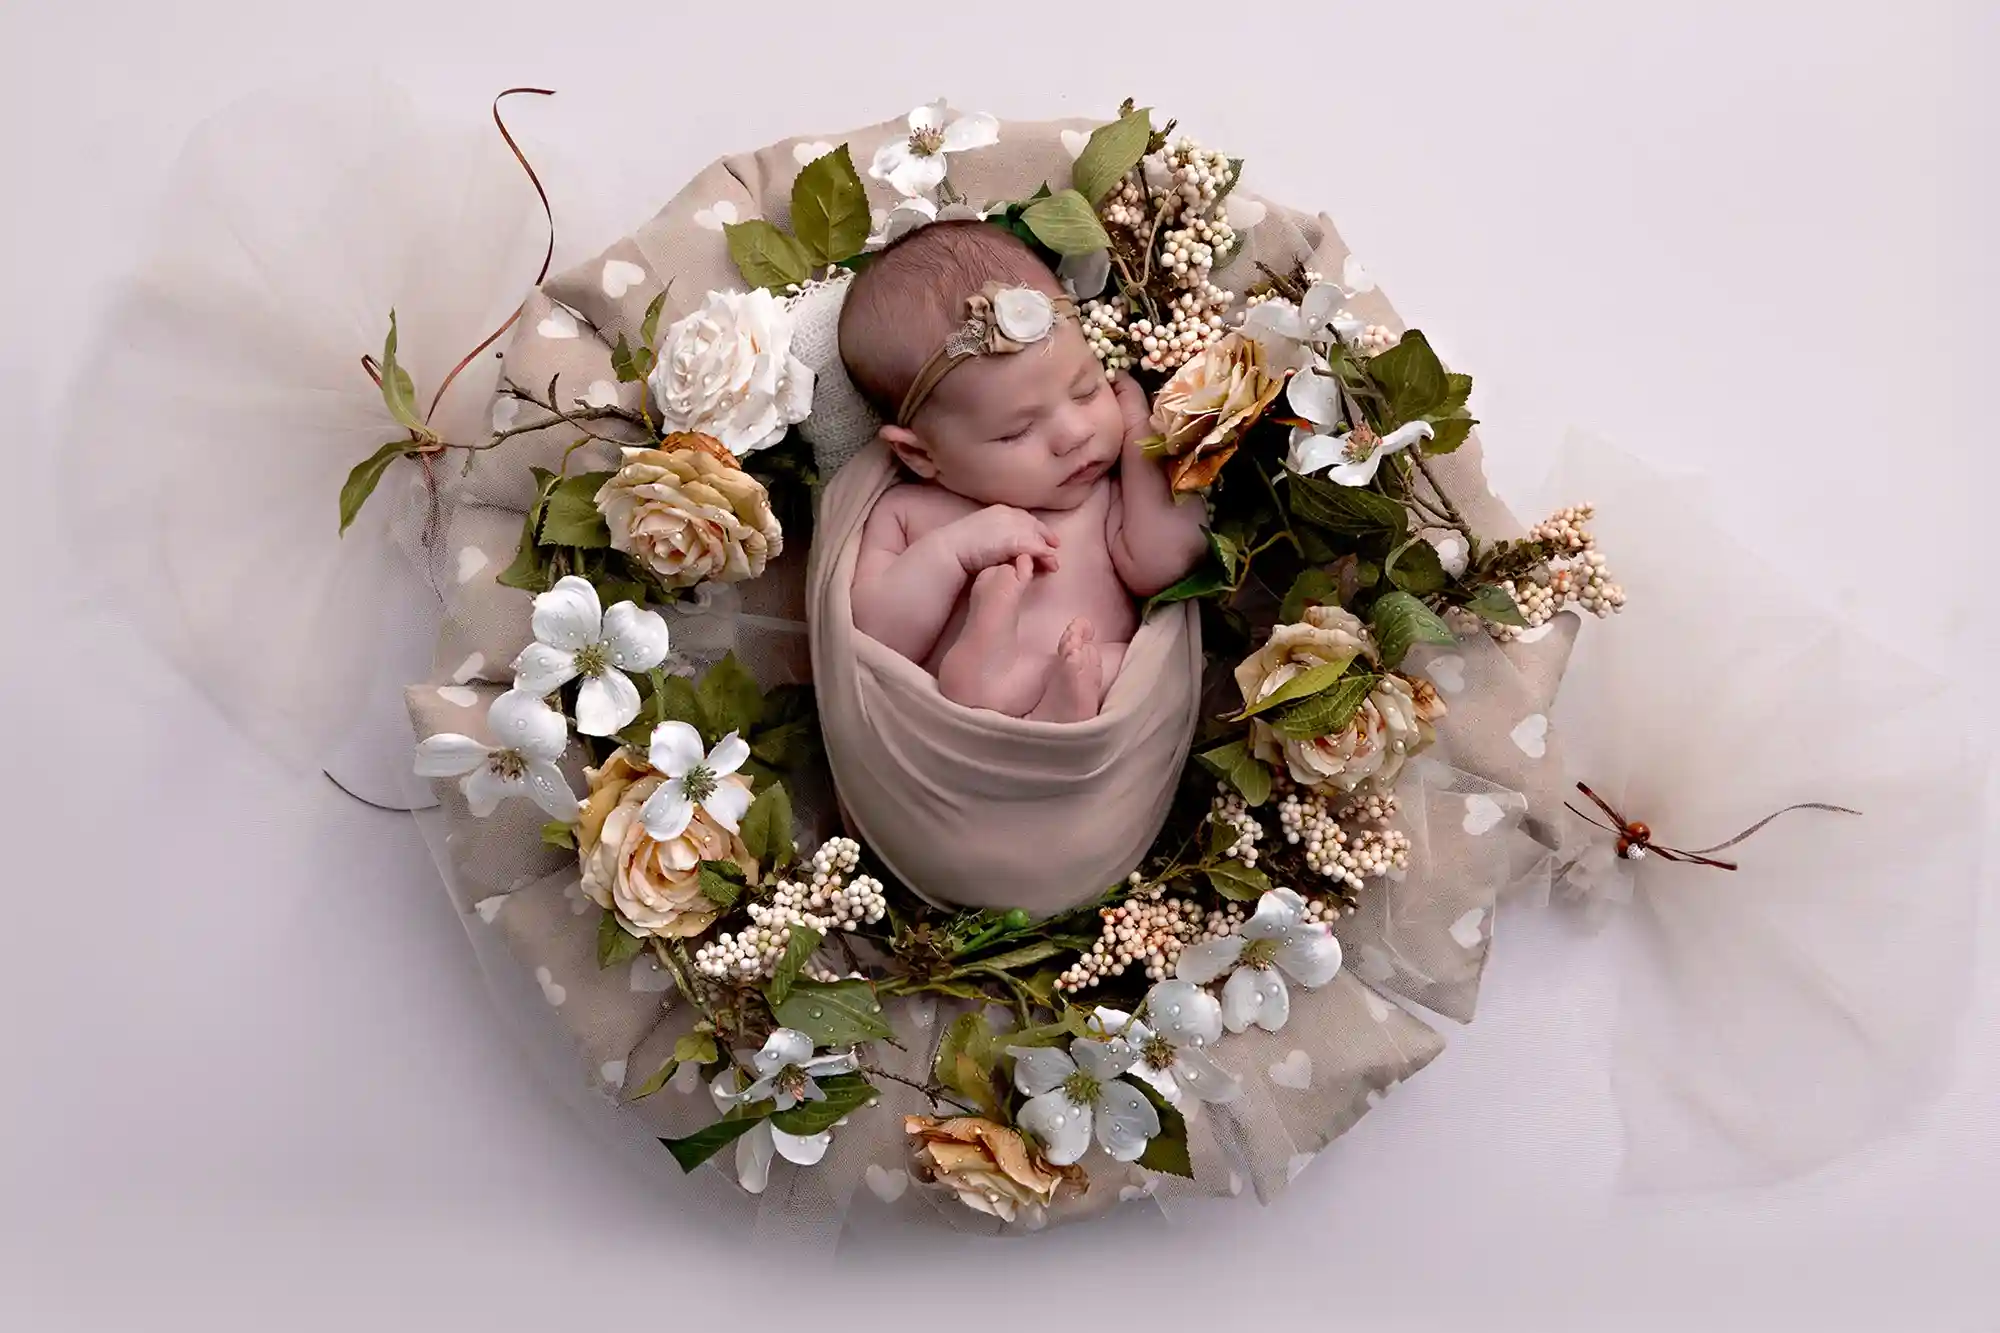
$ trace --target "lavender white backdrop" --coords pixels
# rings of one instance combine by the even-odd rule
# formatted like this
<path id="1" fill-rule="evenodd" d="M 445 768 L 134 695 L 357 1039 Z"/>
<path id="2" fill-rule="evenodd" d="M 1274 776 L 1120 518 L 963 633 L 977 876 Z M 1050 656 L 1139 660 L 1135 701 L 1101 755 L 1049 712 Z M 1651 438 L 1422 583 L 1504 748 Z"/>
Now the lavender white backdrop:
<path id="1" fill-rule="evenodd" d="M 438 110 L 476 118 L 499 87 L 542 82 L 562 95 L 516 113 L 603 192 L 607 225 L 627 229 L 719 152 L 895 113 L 938 95 L 1007 117 L 1102 113 L 1130 92 L 1248 161 L 1258 191 L 1330 212 L 1405 315 L 1478 381 L 1491 470 L 1503 494 L 1528 495 L 1565 427 L 1584 426 L 1663 464 L 1721 472 L 1749 544 L 1970 683 L 1994 674 L 1992 379 L 1994 64 L 2000 29 L 1989 5 L 1798 3 L 1143 6 L 745 4 L 709 7 L 357 0 L 334 6 L 189 0 L 171 7 L 38 1 L 0 14 L 0 170 L 7 315 L 0 328 L 9 610 L 0 632 L 11 933 L 0 946 L 0 1324 L 27 1329 L 518 1328 L 786 1324 L 832 1328 L 1376 1327 L 1383 1329 L 1992 1329 L 2000 1235 L 2000 928 L 1981 925 L 1983 970 L 1953 1089 L 1908 1135 L 1813 1179 L 1757 1194 L 1637 1201 L 1611 1195 L 1618 1137 L 1603 1077 L 1617 949 L 1544 915 L 1503 915 L 1480 1019 L 1266 1211 L 1245 1205 L 1205 1236 L 1138 1219 L 1001 1247 L 912 1230 L 854 1246 L 834 1272 L 799 1272 L 675 1212 L 652 1172 L 588 1139 L 526 1072 L 497 1023 L 415 828 L 290 775 L 239 740 L 93 591 L 66 578 L 55 444 L 60 400 L 104 346 L 83 342 L 187 131 L 248 90 L 379 67 Z M 1162 57 L 1148 69 L 1108 44 L 1152 40 Z"/>

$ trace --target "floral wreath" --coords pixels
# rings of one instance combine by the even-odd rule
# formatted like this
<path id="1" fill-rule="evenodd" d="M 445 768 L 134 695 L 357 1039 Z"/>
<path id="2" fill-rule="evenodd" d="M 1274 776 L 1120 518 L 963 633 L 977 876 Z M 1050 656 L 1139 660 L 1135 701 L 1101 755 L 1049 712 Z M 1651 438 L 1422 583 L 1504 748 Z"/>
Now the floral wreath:
<path id="1" fill-rule="evenodd" d="M 484 453 L 532 430 L 572 432 L 559 469 L 536 468 L 515 557 L 496 582 L 532 594 L 532 638 L 485 718 L 490 739 L 440 731 L 418 745 L 416 772 L 455 787 L 475 818 L 522 797 L 545 813 L 544 844 L 573 851 L 604 970 L 652 959 L 696 1017 L 656 1067 L 631 1071 L 626 1104 L 701 1080 L 716 1108 L 706 1124 L 660 1141 L 689 1172 L 729 1148 L 743 1189 L 765 1190 L 775 1158 L 809 1169 L 892 1093 L 922 1101 L 902 1122 L 911 1174 L 947 1205 L 1033 1226 L 1104 1176 L 1126 1191 L 1195 1177 L 1204 1154 L 1226 1159 L 1245 1072 L 1231 1056 L 1244 1034 L 1283 1032 L 1299 996 L 1332 984 L 1345 962 L 1333 928 L 1411 868 L 1406 781 L 1448 711 L 1438 682 L 1413 665 L 1412 652 L 1477 630 L 1502 643 L 1538 634 L 1566 607 L 1608 616 L 1624 604 L 1580 504 L 1507 541 L 1476 531 L 1432 465 L 1470 438 L 1472 378 L 1447 369 L 1423 334 L 1366 322 L 1347 308 L 1374 285 L 1350 258 L 1336 275 L 1267 266 L 1241 296 L 1215 281 L 1263 210 L 1235 195 L 1243 162 L 1203 148 L 1130 104 L 1075 145 L 1069 184 L 978 207 L 953 188 L 950 159 L 997 143 L 999 121 L 922 106 L 867 167 L 900 201 L 875 211 L 847 143 L 801 150 L 787 229 L 761 218 L 720 224 L 747 290 L 716 290 L 664 329 L 665 290 L 610 353 L 621 396 L 504 381 L 491 438 L 467 444 L 438 437 L 398 356 L 395 319 L 370 370 L 402 434 L 354 468 L 339 498 L 344 531 L 394 462 Z M 803 841 L 793 797 L 819 764 L 814 696 L 807 685 L 764 686 L 730 653 L 697 672 L 677 658 L 672 616 L 701 610 L 721 586 L 759 580 L 808 526 L 821 473 L 807 437 L 839 386 L 796 354 L 796 313 L 913 227 L 975 217 L 1021 238 L 1049 263 L 1106 374 L 1132 373 L 1154 402 L 1148 452 L 1209 513 L 1207 559 L 1145 606 L 1198 603 L 1208 665 L 1235 697 L 1204 717 L 1173 812 L 1137 870 L 1084 907 L 1039 921 L 1024 911 L 952 911 L 920 900 L 847 836 Z M 884 1052 L 907 1047 L 886 1006 L 943 1000 L 962 1010 L 899 1073 Z M 571 454 L 615 447 L 617 467 L 571 473 Z M 587 788 L 580 796 L 564 766 L 581 756 Z"/>

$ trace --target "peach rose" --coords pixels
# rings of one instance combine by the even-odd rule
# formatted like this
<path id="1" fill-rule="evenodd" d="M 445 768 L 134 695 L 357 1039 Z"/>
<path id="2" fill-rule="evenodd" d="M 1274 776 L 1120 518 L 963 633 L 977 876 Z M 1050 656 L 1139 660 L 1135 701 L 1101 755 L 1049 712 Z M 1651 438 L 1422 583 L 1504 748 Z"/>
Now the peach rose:
<path id="1" fill-rule="evenodd" d="M 690 587 L 705 581 L 732 582 L 756 578 L 783 549 L 783 536 L 764 486 L 737 466 L 735 458 L 712 437 L 696 434 L 669 435 L 658 449 L 626 449 L 622 466 L 596 493 L 595 502 L 610 529 L 612 546 L 648 571 L 666 588 Z"/>
<path id="2" fill-rule="evenodd" d="M 648 835 L 641 819 L 641 807 L 665 779 L 622 746 L 598 769 L 586 771 L 591 791 L 580 812 L 577 834 L 584 892 L 602 907 L 614 909 L 634 935 L 684 939 L 699 934 L 715 920 L 721 910 L 699 890 L 699 868 L 702 860 L 732 861 L 754 882 L 758 867 L 741 838 L 721 827 L 699 806 L 685 831 L 671 840 L 659 841 Z M 748 786 L 744 778 L 731 773 L 720 780 Z"/>
<path id="3" fill-rule="evenodd" d="M 1169 482 L 1176 493 L 1202 489 L 1211 484 L 1238 446 L 1242 435 L 1259 419 L 1284 386 L 1285 375 L 1271 367 L 1260 344 L 1233 331 L 1208 346 L 1201 356 L 1185 363 L 1155 396 L 1151 425 L 1161 438 L 1153 451 L 1174 460 L 1168 465 Z"/>

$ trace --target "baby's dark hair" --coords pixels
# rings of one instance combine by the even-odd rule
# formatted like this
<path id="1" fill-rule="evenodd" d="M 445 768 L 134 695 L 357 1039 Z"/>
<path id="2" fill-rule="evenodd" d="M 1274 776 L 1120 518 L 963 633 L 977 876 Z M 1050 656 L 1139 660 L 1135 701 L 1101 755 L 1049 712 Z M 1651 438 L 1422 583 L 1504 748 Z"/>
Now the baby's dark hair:
<path id="1" fill-rule="evenodd" d="M 838 332 L 840 354 L 854 384 L 885 419 L 894 419 L 905 395 L 926 361 L 964 319 L 964 302 L 989 282 L 1034 286 L 1055 297 L 1062 289 L 1050 269 L 1026 243 L 993 223 L 969 219 L 934 223 L 921 227 L 890 244 L 854 277 L 844 301 Z"/>

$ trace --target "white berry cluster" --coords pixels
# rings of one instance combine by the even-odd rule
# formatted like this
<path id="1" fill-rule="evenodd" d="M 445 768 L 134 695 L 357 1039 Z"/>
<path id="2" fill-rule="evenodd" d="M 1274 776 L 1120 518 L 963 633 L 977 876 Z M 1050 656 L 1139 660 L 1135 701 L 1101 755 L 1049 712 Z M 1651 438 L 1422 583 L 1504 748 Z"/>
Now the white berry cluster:
<path id="1" fill-rule="evenodd" d="M 749 904 L 747 911 L 752 923 L 739 932 L 725 932 L 696 952 L 695 967 L 703 975 L 720 980 L 754 980 L 770 976 L 789 944 L 793 926 L 804 926 L 824 936 L 880 921 L 888 908 L 882 883 L 870 876 L 852 873 L 859 867 L 861 848 L 854 840 L 842 837 L 829 840 L 817 849 L 807 864 L 808 877 L 778 882 L 769 901 Z M 820 972 L 808 964 L 806 974 L 817 978 Z"/>
<path id="2" fill-rule="evenodd" d="M 1626 591 L 1611 577 L 1606 559 L 1588 525 L 1594 514 L 1594 505 L 1586 503 L 1563 508 L 1529 530 L 1528 539 L 1553 546 L 1557 552 L 1546 568 L 1530 578 L 1504 580 L 1501 586 L 1511 594 L 1527 626 L 1489 625 L 1495 637 L 1505 641 L 1519 638 L 1525 631 L 1545 624 L 1571 603 L 1600 618 L 1617 613 L 1626 604 Z"/>
<path id="3" fill-rule="evenodd" d="M 1353 810 L 1351 805 L 1338 812 L 1329 806 L 1326 797 L 1310 792 L 1293 791 L 1283 795 L 1278 804 L 1279 821 L 1287 844 L 1303 846 L 1306 863 L 1313 872 L 1358 891 L 1367 879 L 1407 867 L 1411 842 L 1400 830 L 1384 828 L 1348 828 L 1340 816 Z"/>
<path id="4" fill-rule="evenodd" d="M 1394 331 L 1384 325 L 1367 325 L 1349 343 L 1360 355 L 1373 357 L 1395 346 L 1399 340 Z"/>
<path id="5" fill-rule="evenodd" d="M 1258 855 L 1257 842 L 1263 838 L 1264 828 L 1250 812 L 1244 799 L 1226 784 L 1218 783 L 1219 794 L 1212 799 L 1209 823 L 1232 831 L 1236 839 L 1222 851 L 1221 855 L 1250 867 L 1256 866 Z"/>
<path id="6" fill-rule="evenodd" d="M 1165 897 L 1164 886 L 1152 886 L 1116 905 L 1100 909 L 1101 936 L 1057 981 L 1058 989 L 1071 994 L 1123 974 L 1130 967 L 1142 968 L 1149 980 L 1163 980 L 1170 976 L 1182 950 L 1203 937 L 1203 910 L 1191 900 Z M 1143 884 L 1143 878 L 1134 872 L 1132 883 Z"/>
<path id="7" fill-rule="evenodd" d="M 1234 251 L 1238 236 L 1220 212 L 1221 197 L 1234 182 L 1236 169 L 1228 158 L 1182 137 L 1150 156 L 1109 195 L 1098 211 L 1107 227 L 1121 229 L 1142 252 L 1143 281 L 1158 308 L 1158 316 L 1136 312 L 1124 294 L 1084 302 L 1080 313 L 1087 340 L 1110 374 L 1134 366 L 1166 374 L 1193 359 L 1226 332 L 1224 317 L 1235 298 L 1210 279 L 1216 261 Z"/>

